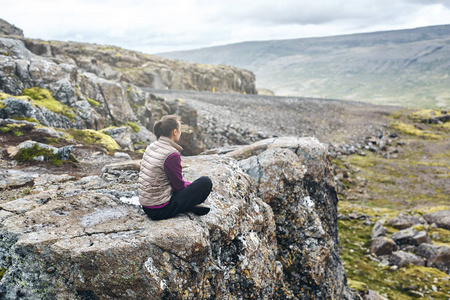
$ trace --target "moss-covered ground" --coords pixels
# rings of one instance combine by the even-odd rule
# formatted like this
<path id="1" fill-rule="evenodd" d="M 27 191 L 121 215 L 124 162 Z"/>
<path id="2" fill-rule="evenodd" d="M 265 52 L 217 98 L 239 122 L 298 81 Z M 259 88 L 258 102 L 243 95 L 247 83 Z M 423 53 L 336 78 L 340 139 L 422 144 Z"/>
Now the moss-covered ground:
<path id="1" fill-rule="evenodd" d="M 399 151 L 397 156 L 386 158 L 378 153 L 368 153 L 364 156 L 357 155 L 343 156 L 334 160 L 334 164 L 341 169 L 347 169 L 349 177 L 341 181 L 346 185 L 344 191 L 339 197 L 339 214 L 346 215 L 353 213 L 364 214 L 370 217 L 372 225 L 364 225 L 364 220 L 352 219 L 338 220 L 341 256 L 351 287 L 363 291 L 367 287 L 380 293 L 389 299 L 450 299 L 450 276 L 434 268 L 410 266 L 395 270 L 383 264 L 369 252 L 373 223 L 381 219 L 386 220 L 401 213 L 423 214 L 435 211 L 450 209 L 450 131 L 447 124 L 428 124 L 421 121 L 433 116 L 440 115 L 440 111 L 424 110 L 411 113 L 401 112 L 391 116 L 392 122 L 389 130 L 399 135 L 394 145 Z M 450 246 L 450 231 L 442 228 L 429 228 L 428 233 L 434 244 Z M 398 231 L 388 226 L 389 234 Z"/>

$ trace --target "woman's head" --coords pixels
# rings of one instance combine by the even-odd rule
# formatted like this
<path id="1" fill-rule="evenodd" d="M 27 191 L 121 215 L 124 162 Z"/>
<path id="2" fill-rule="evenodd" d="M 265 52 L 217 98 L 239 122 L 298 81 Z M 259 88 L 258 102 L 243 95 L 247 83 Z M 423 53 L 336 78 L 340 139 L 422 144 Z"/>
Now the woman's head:
<path id="1" fill-rule="evenodd" d="M 163 117 L 162 117 L 160 121 L 159 121 L 154 124 L 153 131 L 157 138 L 158 138 L 159 140 L 160 136 L 170 137 L 175 135 L 176 141 L 178 140 L 181 133 L 181 124 L 178 115 L 167 115 Z"/>

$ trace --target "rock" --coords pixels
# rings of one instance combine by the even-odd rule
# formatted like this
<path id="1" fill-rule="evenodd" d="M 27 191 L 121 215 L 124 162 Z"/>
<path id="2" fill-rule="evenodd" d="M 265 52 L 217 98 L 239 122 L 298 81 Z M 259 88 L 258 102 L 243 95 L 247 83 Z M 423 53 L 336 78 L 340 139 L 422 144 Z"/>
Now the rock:
<path id="1" fill-rule="evenodd" d="M 8 203 L 14 200 L 0 200 L 1 205 L 23 206 L 24 214 L 0 211 L 0 236 L 0 267 L 6 270 L 0 282 L 0 297 L 6 299 L 50 299 L 56 298 L 123 299 L 180 299 L 239 298 L 260 299 L 276 299 L 293 298 L 295 294 L 320 299 L 354 299 L 346 283 L 345 273 L 339 258 L 337 246 L 337 199 L 332 180 L 331 164 L 324 146 L 311 139 L 292 139 L 265 142 L 279 145 L 257 155 L 262 177 L 256 181 L 240 167 L 241 163 L 230 155 L 207 155 L 183 158 L 185 180 L 192 181 L 201 175 L 210 176 L 215 186 L 206 204 L 212 208 L 209 214 L 200 217 L 187 213 L 168 220 L 150 221 L 132 199 L 136 196 L 133 183 L 107 182 L 94 178 L 63 182 L 58 192 L 49 191 L 23 197 L 20 203 Z M 138 171 L 138 161 L 106 166 L 103 171 Z M 45 201 L 41 201 L 42 193 L 46 193 Z M 97 185 L 87 185 L 95 180 Z"/>
<path id="2" fill-rule="evenodd" d="M 437 226 L 438 227 L 450 230 L 450 210 L 441 210 L 443 211 L 439 211 L 432 213 L 426 214 L 424 215 L 424 219 L 430 224 L 436 224 Z"/>
<path id="3" fill-rule="evenodd" d="M 28 161 L 35 160 L 40 161 L 49 160 L 55 158 L 60 160 L 65 161 L 69 160 L 72 152 L 73 146 L 69 146 L 57 148 L 44 144 L 32 141 L 26 141 L 13 148 L 8 148 L 8 152 L 10 156 L 16 159 L 20 159 L 22 161 Z M 34 149 L 37 153 L 29 153 L 25 156 L 21 156 L 21 155 L 25 149 Z M 47 152 L 42 153 L 41 149 L 42 150 L 47 150 Z"/>
<path id="4" fill-rule="evenodd" d="M 40 56 L 29 51 L 24 44 L 33 44 L 32 40 L 19 40 L 7 38 L 0 38 L 0 53 L 5 52 L 11 53 L 4 59 L 0 60 L 0 91 L 11 95 L 1 100 L 3 109 L 0 109 L 0 118 L 6 119 L 15 117 L 36 119 L 41 125 L 58 128 L 70 128 L 99 130 L 104 129 L 123 147 L 131 150 L 145 148 L 148 143 L 157 139 L 147 128 L 152 129 L 154 122 L 163 116 L 171 113 L 171 109 L 164 99 L 154 96 L 131 84 L 120 83 L 101 78 L 92 73 L 85 72 L 77 66 L 66 63 L 56 63 L 50 60 L 48 56 L 58 52 L 57 45 L 43 43 L 51 48 L 48 55 Z M 184 120 L 190 125 L 182 136 L 184 155 L 190 155 L 197 154 L 205 150 L 203 143 L 196 138 L 199 133 L 197 126 L 196 111 L 186 103 L 178 104 L 174 112 L 179 112 Z M 26 97 L 20 97 L 26 89 L 33 91 Z M 133 121 L 133 131 L 129 126 L 118 127 L 118 124 L 129 124 Z M 45 106 L 41 103 L 43 99 L 53 104 Z M 37 48 L 31 47 L 35 52 Z M 39 49 L 38 54 L 43 54 Z M 118 128 L 107 128 L 113 126 Z"/>
<path id="5" fill-rule="evenodd" d="M 112 46 L 106 46 L 83 43 L 54 41 L 49 45 L 45 41 L 30 39 L 24 39 L 25 46 L 32 52 L 38 55 L 45 55 L 58 63 L 67 63 L 75 65 L 84 71 L 88 72 L 111 81 L 131 83 L 138 86 L 161 89 L 212 91 L 238 93 L 256 94 L 255 81 L 255 75 L 250 71 L 223 65 L 216 66 L 212 65 L 195 64 L 176 60 L 172 60 L 145 54 Z"/>
<path id="6" fill-rule="evenodd" d="M 390 239 L 386 237 L 377 237 L 372 240 L 372 241 L 370 249 L 370 252 L 378 256 L 384 255 L 388 255 L 397 250 L 398 248 L 397 244 L 391 239 Z"/>
<path id="7" fill-rule="evenodd" d="M 388 299 L 382 296 L 377 292 L 369 289 L 366 295 L 363 296 L 363 299 L 366 300 L 388 300 Z"/>
<path id="8" fill-rule="evenodd" d="M 0 35 L 19 36 L 24 38 L 23 31 L 15 26 L 10 24 L 4 20 L 2 19 L 0 19 Z"/>
<path id="9" fill-rule="evenodd" d="M 410 227 L 414 225 L 419 225 L 426 224 L 426 222 L 424 218 L 418 215 L 408 215 L 400 214 L 399 216 L 388 220 L 387 224 L 397 229 L 405 229 Z"/>
<path id="10" fill-rule="evenodd" d="M 426 260 L 426 266 L 436 268 L 450 275 L 450 247 L 446 246 L 442 246 L 434 245 L 428 243 L 424 243 L 416 248 L 415 253 L 425 258 Z"/>
<path id="11" fill-rule="evenodd" d="M 425 264 L 423 259 L 411 253 L 403 251 L 395 251 L 397 252 L 393 252 L 389 260 L 389 261 L 391 265 L 395 265 L 399 267 L 402 267 L 407 265 L 411 265 L 424 266 Z"/>
<path id="12" fill-rule="evenodd" d="M 337 259 L 338 255 L 337 244 L 337 227 L 329 225 L 337 223 L 337 212 L 334 208 L 337 202 L 337 196 L 327 149 L 314 138 L 299 138 L 286 137 L 282 138 L 267 139 L 228 153 L 227 156 L 236 158 L 243 169 L 252 178 L 252 188 L 262 200 L 269 204 L 273 211 L 277 230 L 278 251 L 284 270 L 284 279 L 296 295 L 302 297 L 333 298 L 333 294 L 337 295 L 346 289 L 344 282 L 344 273 L 342 265 Z M 332 211 L 325 208 L 333 207 Z M 328 275 L 333 270 L 333 276 Z"/>
<path id="13" fill-rule="evenodd" d="M 132 144 L 131 135 L 131 131 L 127 126 L 123 126 L 121 127 L 116 127 L 104 129 L 103 132 L 107 134 L 113 138 L 122 148 L 128 149 L 132 151 L 134 151 L 133 142 Z"/>
<path id="14" fill-rule="evenodd" d="M 130 154 L 129 156 L 127 153 L 119 152 L 115 152 L 114 155 L 114 157 L 120 158 L 124 158 L 130 160 L 131 160 Z"/>
<path id="15" fill-rule="evenodd" d="M 34 176 L 28 173 L 15 170 L 0 170 L 0 190 L 3 190 L 9 188 L 16 188 L 24 186 L 32 186 L 34 182 Z"/>
<path id="16" fill-rule="evenodd" d="M 387 232 L 387 229 L 382 225 L 384 225 L 384 221 L 378 220 L 375 224 L 372 230 L 371 237 L 373 239 L 377 237 L 385 236 Z"/>
<path id="17" fill-rule="evenodd" d="M 394 240 L 397 245 L 410 245 L 417 246 L 423 243 L 430 243 L 431 241 L 426 231 L 420 231 L 420 232 L 416 230 L 411 227 L 412 228 L 405 229 L 397 232 L 393 234 L 391 238 Z"/>

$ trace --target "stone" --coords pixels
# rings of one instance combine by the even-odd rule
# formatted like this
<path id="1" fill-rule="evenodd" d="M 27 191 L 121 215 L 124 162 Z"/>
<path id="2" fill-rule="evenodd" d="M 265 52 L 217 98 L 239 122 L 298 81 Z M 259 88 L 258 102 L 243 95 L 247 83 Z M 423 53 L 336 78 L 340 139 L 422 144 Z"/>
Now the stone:
<path id="1" fill-rule="evenodd" d="M 284 278 L 294 293 L 304 297 L 320 297 L 326 294 L 346 290 L 342 283 L 342 264 L 335 259 L 338 255 L 337 244 L 338 244 L 336 227 L 328 225 L 337 223 L 337 210 L 326 210 L 325 207 L 335 207 L 337 198 L 331 163 L 316 164 L 317 160 L 328 160 L 329 156 L 326 147 L 313 138 L 304 138 L 284 137 L 263 140 L 228 153 L 225 155 L 237 159 L 239 164 L 252 180 L 252 189 L 258 192 L 258 196 L 272 208 L 276 223 L 278 242 L 278 252 L 285 271 Z M 328 276 L 330 268 L 335 270 L 334 276 Z M 298 281 L 311 283 L 307 285 L 299 285 Z"/>
<path id="2" fill-rule="evenodd" d="M 0 19 L 0 35 L 18 36 L 22 37 L 24 36 L 23 31 L 19 28 L 13 25 L 2 19 Z"/>
<path id="3" fill-rule="evenodd" d="M 131 160 L 131 158 L 129 154 L 121 152 L 115 152 L 114 155 L 114 157 L 119 158 L 125 158 L 123 159 Z"/>
<path id="4" fill-rule="evenodd" d="M 403 251 L 395 251 L 397 252 L 393 252 L 389 260 L 390 264 L 398 266 L 399 268 L 407 265 L 411 265 L 424 266 L 425 264 L 424 260 L 420 257 L 417 256 L 412 253 Z"/>
<path id="5" fill-rule="evenodd" d="M 450 230 L 450 210 L 441 210 L 443 211 L 439 211 L 432 213 L 426 214 L 425 213 L 424 218 L 429 224 L 433 224 L 433 223 L 437 225 L 437 227 L 442 228 L 449 230 Z"/>
<path id="6" fill-rule="evenodd" d="M 378 220 L 375 224 L 372 230 L 371 237 L 373 239 L 377 237 L 384 236 L 386 236 L 387 230 L 383 225 L 384 225 L 384 221 L 380 220 Z"/>
<path id="7" fill-rule="evenodd" d="M 392 252 L 397 250 L 398 248 L 397 244 L 391 239 L 390 239 L 386 237 L 377 237 L 373 239 L 372 240 L 371 246 L 370 248 L 370 252 L 378 256 L 387 255 L 391 254 Z"/>
<path id="8" fill-rule="evenodd" d="M 416 248 L 415 253 L 420 256 L 424 257 L 426 260 L 426 266 L 436 268 L 450 275 L 450 247 L 442 245 L 442 246 L 430 244 L 431 243 L 424 243 Z"/>
<path id="9" fill-rule="evenodd" d="M 387 224 L 397 229 L 405 229 L 410 227 L 414 225 L 421 225 L 426 224 L 426 222 L 424 218 L 418 215 L 407 215 L 401 214 L 399 216 L 388 220 Z"/>
<path id="10" fill-rule="evenodd" d="M 35 178 L 32 174 L 15 170 L 0 170 L 0 190 L 3 190 L 9 188 L 16 188 L 26 186 L 32 186 L 34 182 Z"/>
<path id="11" fill-rule="evenodd" d="M 135 182 L 105 181 L 97 177 L 89 177 L 52 184 L 60 187 L 58 191 L 50 190 L 20 198 L 20 203 L 9 203 L 16 200 L 0 200 L 2 206 L 13 208 L 20 205 L 25 213 L 10 213 L 0 209 L 0 236 L 0 267 L 6 270 L 0 282 L 0 298 L 7 299 L 48 299 L 58 298 L 77 299 L 140 299 L 182 298 L 191 299 L 227 298 L 276 299 L 293 298 L 295 294 L 322 299 L 353 299 L 353 293 L 348 289 L 344 269 L 339 258 L 337 228 L 337 201 L 330 160 L 325 147 L 313 139 L 290 138 L 265 141 L 267 150 L 257 153 L 256 165 L 249 163 L 254 154 L 246 155 L 247 166 L 260 170 L 254 177 L 241 167 L 241 161 L 230 155 L 206 155 L 183 158 L 185 180 L 192 182 L 201 175 L 208 175 L 215 185 L 206 203 L 212 209 L 206 216 L 196 216 L 192 213 L 182 214 L 172 219 L 160 221 L 150 221 L 136 202 Z M 123 163 L 105 166 L 104 172 L 137 172 L 139 161 L 128 161 Z"/>
<path id="12" fill-rule="evenodd" d="M 363 297 L 364 300 L 388 300 L 388 299 L 382 296 L 377 292 L 369 289 L 367 293 Z"/>
<path id="13" fill-rule="evenodd" d="M 26 47 L 32 52 L 38 55 L 44 55 L 58 63 L 68 63 L 77 66 L 84 71 L 112 81 L 132 83 L 137 86 L 160 89 L 166 89 L 210 91 L 226 92 L 237 93 L 256 94 L 254 72 L 229 66 L 221 65 L 217 66 L 196 64 L 147 55 L 142 53 L 111 46 L 107 46 L 108 50 L 104 50 L 105 46 L 93 44 L 71 42 L 53 41 L 49 52 L 45 41 L 30 39 L 24 39 Z M 134 94 L 136 90 L 129 90 L 128 94 Z"/>
<path id="14" fill-rule="evenodd" d="M 417 246 L 423 243 L 431 242 L 431 240 L 428 235 L 426 231 L 421 231 L 419 232 L 411 227 L 397 232 L 393 234 L 391 238 L 395 241 L 396 244 L 401 245 L 410 245 Z"/>

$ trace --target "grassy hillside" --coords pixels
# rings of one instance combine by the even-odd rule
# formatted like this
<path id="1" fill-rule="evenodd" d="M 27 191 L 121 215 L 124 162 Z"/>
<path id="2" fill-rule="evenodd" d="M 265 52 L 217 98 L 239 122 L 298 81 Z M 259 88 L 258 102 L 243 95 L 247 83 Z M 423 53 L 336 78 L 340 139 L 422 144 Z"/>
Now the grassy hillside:
<path id="1" fill-rule="evenodd" d="M 279 95 L 285 95 L 356 100 L 383 104 L 430 108 L 443 107 L 450 107 L 450 25 L 444 25 L 407 30 L 390 31 L 330 37 L 272 41 L 250 42 L 193 50 L 160 54 L 161 56 L 201 63 L 226 64 L 250 70 L 255 73 L 257 88 L 269 88 Z"/>

